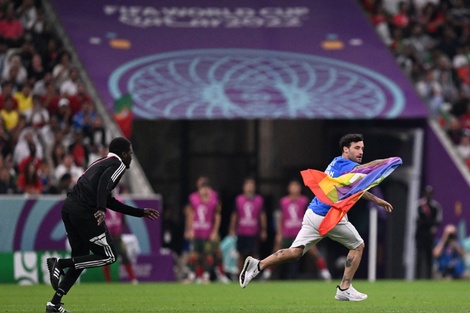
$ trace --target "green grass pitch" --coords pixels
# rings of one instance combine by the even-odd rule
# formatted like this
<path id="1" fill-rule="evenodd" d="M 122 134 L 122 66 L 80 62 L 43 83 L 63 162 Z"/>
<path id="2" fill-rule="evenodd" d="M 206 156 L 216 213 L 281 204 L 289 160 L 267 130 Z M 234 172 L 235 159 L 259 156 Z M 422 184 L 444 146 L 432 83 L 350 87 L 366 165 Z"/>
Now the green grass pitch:
<path id="1" fill-rule="evenodd" d="M 470 312 L 470 281 L 418 281 L 412 282 L 392 280 L 383 280 L 371 283 L 366 281 L 356 280 L 354 285 L 358 290 L 368 294 L 370 298 L 361 302 L 344 302 L 334 300 L 335 282 L 316 281 L 254 281 L 245 289 L 241 289 L 237 283 L 226 284 L 216 283 L 205 285 L 187 285 L 179 283 L 142 283 L 135 285 L 120 283 L 84 283 L 76 285 L 63 300 L 66 308 L 74 313 L 83 312 L 215 312 L 345 312 L 351 313 L 358 312 L 440 312 Z M 52 288 L 46 285 L 26 286 L 0 285 L 0 312 L 44 312 L 46 303 L 53 294 Z"/>

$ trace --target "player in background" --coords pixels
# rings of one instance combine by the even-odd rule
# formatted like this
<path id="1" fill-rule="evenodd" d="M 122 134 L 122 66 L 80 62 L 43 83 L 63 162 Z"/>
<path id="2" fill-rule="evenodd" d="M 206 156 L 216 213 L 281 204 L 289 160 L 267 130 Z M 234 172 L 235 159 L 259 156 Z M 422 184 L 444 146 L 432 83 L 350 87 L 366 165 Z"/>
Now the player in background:
<path id="1" fill-rule="evenodd" d="M 128 275 L 129 280 L 134 284 L 138 283 L 134 270 L 133 265 L 129 257 L 127 250 L 126 245 L 122 239 L 124 224 L 125 226 L 125 217 L 122 213 L 109 210 L 106 215 L 105 222 L 106 226 L 114 241 L 116 248 L 117 253 L 120 258 L 121 263 L 124 267 Z M 103 271 L 105 279 L 108 283 L 112 281 L 110 266 L 103 266 Z M 123 198 L 117 195 L 115 197 L 118 201 L 123 202 Z M 120 193 L 125 189 L 122 185 Z"/>
<path id="2" fill-rule="evenodd" d="M 302 227 L 302 219 L 310 199 L 301 193 L 302 189 L 301 183 L 297 180 L 293 179 L 288 184 L 287 190 L 288 194 L 279 200 L 280 208 L 277 223 L 277 230 L 275 240 L 275 246 L 274 251 L 289 248 L 294 241 L 296 236 Z M 324 280 L 331 281 L 331 275 L 327 267 L 325 260 L 317 246 L 312 246 L 308 253 L 313 259 L 317 268 L 319 276 Z M 298 262 L 287 264 L 282 267 L 281 277 L 290 279 L 296 277 L 298 270 Z"/>
<path id="3" fill-rule="evenodd" d="M 241 270 L 243 265 L 243 261 L 247 256 L 252 255 L 258 256 L 258 249 L 259 241 L 265 241 L 267 237 L 267 220 L 264 208 L 264 200 L 262 196 L 256 193 L 256 184 L 254 178 L 245 178 L 242 188 L 244 192 L 235 198 L 235 208 L 232 213 L 230 222 L 229 233 L 232 236 L 237 236 L 237 250 L 239 254 L 238 268 Z"/>
<path id="4" fill-rule="evenodd" d="M 222 263 L 222 260 L 215 260 L 216 254 L 216 248 L 218 245 L 218 235 L 221 219 L 221 206 L 217 194 L 211 187 L 207 178 L 201 177 L 197 183 L 197 190 L 189 195 L 189 202 L 185 209 L 186 220 L 185 231 L 185 239 L 190 241 L 190 248 L 188 266 L 190 271 L 188 275 L 188 281 L 193 283 L 193 281 L 206 283 L 210 283 L 210 273 L 214 268 L 216 263 Z"/>
<path id="5" fill-rule="evenodd" d="M 123 137 L 119 137 L 112 140 L 109 146 L 109 152 L 106 157 L 100 159 L 91 164 L 78 180 L 76 184 L 66 198 L 62 207 L 62 218 L 71 248 L 71 258 L 48 258 L 47 263 L 52 287 L 56 291 L 51 300 L 46 305 L 46 312 L 70 312 L 62 306 L 61 300 L 63 296 L 67 294 L 84 269 L 108 265 L 115 262 L 117 254 L 115 244 L 105 224 L 106 208 L 126 214 L 138 217 L 145 217 L 155 221 L 159 216 L 159 211 L 149 208 L 140 209 L 121 203 L 112 196 L 112 192 L 132 162 L 132 147 L 130 141 Z"/>
<path id="6" fill-rule="evenodd" d="M 313 246 L 323 238 L 319 233 L 319 227 L 325 216 L 332 207 L 321 202 L 316 197 L 310 202 L 303 219 L 302 227 L 289 249 L 281 249 L 262 260 L 258 260 L 250 256 L 246 258 L 243 269 L 239 277 L 240 287 L 245 288 L 251 280 L 266 268 L 283 263 L 299 259 Z M 363 240 L 356 229 L 349 221 L 346 214 L 339 223 L 325 235 L 335 241 L 340 243 L 349 249 L 345 264 L 344 274 L 341 282 L 336 291 L 335 299 L 346 301 L 362 301 L 367 299 L 367 295 L 359 292 L 352 286 L 352 281 L 360 263 L 365 245 Z M 361 165 L 364 149 L 363 135 L 359 134 L 347 134 L 340 139 L 341 156 L 335 157 L 324 172 L 333 177 L 337 177 L 356 168 L 364 168 L 382 163 L 385 160 L 377 160 Z M 367 200 L 372 201 L 383 208 L 390 213 L 393 209 L 391 204 L 367 191 L 361 196 Z"/>
<path id="7" fill-rule="evenodd" d="M 443 212 L 441 204 L 434 198 L 434 191 L 432 186 L 428 185 L 424 188 L 423 196 L 419 200 L 417 209 L 416 230 L 415 234 L 416 250 L 416 279 L 433 279 L 433 274 L 434 262 L 433 251 L 435 243 L 437 230 L 442 221 L 442 216 Z"/>

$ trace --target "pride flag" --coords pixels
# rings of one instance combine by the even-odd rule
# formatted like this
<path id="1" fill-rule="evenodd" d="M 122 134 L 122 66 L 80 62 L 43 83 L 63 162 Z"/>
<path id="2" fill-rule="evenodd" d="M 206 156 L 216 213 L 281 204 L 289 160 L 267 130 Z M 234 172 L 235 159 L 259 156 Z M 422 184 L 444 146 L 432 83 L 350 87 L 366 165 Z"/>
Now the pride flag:
<path id="1" fill-rule="evenodd" d="M 381 161 L 374 165 L 361 168 L 356 168 L 336 178 L 332 178 L 324 172 L 311 169 L 300 171 L 305 185 L 309 187 L 318 199 L 322 202 L 331 206 L 331 208 L 323 220 L 319 228 L 320 235 L 324 235 L 339 223 L 342 218 L 361 197 L 368 190 L 379 184 L 397 168 L 402 162 L 401 158 L 397 157 L 392 157 Z"/>

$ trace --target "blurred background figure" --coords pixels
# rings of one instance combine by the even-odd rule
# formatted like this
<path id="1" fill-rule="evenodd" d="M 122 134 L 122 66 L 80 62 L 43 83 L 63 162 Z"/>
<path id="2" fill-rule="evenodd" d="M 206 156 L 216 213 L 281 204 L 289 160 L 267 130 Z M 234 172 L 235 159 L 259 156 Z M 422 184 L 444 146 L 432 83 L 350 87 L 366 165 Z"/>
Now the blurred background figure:
<path id="1" fill-rule="evenodd" d="M 237 244 L 237 237 L 232 235 L 227 235 L 221 241 L 219 246 L 222 253 L 223 259 L 223 263 L 225 274 L 233 281 L 237 281 L 239 273 L 238 262 L 238 252 L 236 248 Z"/>
<path id="2" fill-rule="evenodd" d="M 242 188 L 244 192 L 236 197 L 235 208 L 231 216 L 229 232 L 230 236 L 237 236 L 238 266 L 240 272 L 242 269 L 245 258 L 250 255 L 255 257 L 259 257 L 259 241 L 264 242 L 267 237 L 267 221 L 266 214 L 264 210 L 264 200 L 262 196 L 256 193 L 256 181 L 252 178 L 245 178 Z"/>
<path id="3" fill-rule="evenodd" d="M 296 236 L 301 229 L 303 217 L 306 209 L 309 203 L 309 199 L 305 195 L 301 194 L 302 188 L 300 181 L 294 179 L 289 182 L 287 189 L 288 194 L 280 199 L 280 208 L 277 220 L 277 231 L 275 241 L 274 251 L 278 251 L 280 249 L 289 248 L 294 241 Z M 313 246 L 308 252 L 308 255 L 313 258 L 314 261 L 317 268 L 319 277 L 325 280 L 331 280 L 331 275 L 327 267 L 325 260 L 317 246 Z M 292 279 L 297 278 L 299 270 L 299 261 L 294 262 L 281 265 L 281 269 L 279 272 L 281 279 Z"/>
<path id="4" fill-rule="evenodd" d="M 188 263 L 189 273 L 186 282 L 209 283 L 211 273 L 214 269 L 217 263 L 221 264 L 221 259 L 218 263 L 214 258 L 222 256 L 216 253 L 216 246 L 218 246 L 218 235 L 221 219 L 221 206 L 217 194 L 211 187 L 207 178 L 200 178 L 196 184 L 197 190 L 189 195 L 189 202 L 185 209 L 186 222 L 184 238 L 189 241 L 189 252 Z"/>
<path id="5" fill-rule="evenodd" d="M 464 254 L 464 250 L 457 238 L 457 234 L 456 227 L 449 223 L 444 229 L 442 236 L 438 241 L 433 250 L 433 255 L 437 264 L 437 273 L 438 277 L 453 279 L 462 278 L 465 271 Z"/>
<path id="6" fill-rule="evenodd" d="M 18 188 L 16 183 L 7 167 L 4 166 L 0 168 L 0 194 L 17 194 L 18 192 Z"/>
<path id="7" fill-rule="evenodd" d="M 17 183 L 19 188 L 23 193 L 31 195 L 37 195 L 41 194 L 43 190 L 43 186 L 40 178 L 38 174 L 38 171 L 35 164 L 30 161 L 25 166 L 22 172 L 20 172 Z"/>
<path id="8" fill-rule="evenodd" d="M 131 260 L 130 260 L 126 245 L 122 239 L 123 231 L 125 224 L 125 219 L 123 214 L 109 209 L 106 212 L 105 224 L 115 243 L 118 255 L 120 259 L 120 263 L 124 266 L 129 278 L 130 282 L 134 284 L 138 283 Z M 111 270 L 109 265 L 103 267 L 103 271 L 105 278 L 107 282 L 112 282 Z M 123 198 L 116 195 L 115 197 L 119 202 L 124 202 Z"/>
<path id="9" fill-rule="evenodd" d="M 423 197 L 419 199 L 417 223 L 416 228 L 416 253 L 417 257 L 416 268 L 417 279 L 432 279 L 433 255 L 433 248 L 436 237 L 436 231 L 442 220 L 442 210 L 441 206 L 437 201 L 433 199 L 433 187 L 428 185 L 424 190 Z"/>
<path id="10" fill-rule="evenodd" d="M 84 170 L 81 168 L 75 165 L 73 156 L 70 154 L 65 154 L 62 159 L 59 165 L 55 168 L 54 172 L 54 176 L 56 180 L 60 181 L 60 180 L 63 176 L 63 175 L 67 173 L 71 175 L 72 181 L 72 185 L 76 184 L 78 179 L 83 172 Z"/>

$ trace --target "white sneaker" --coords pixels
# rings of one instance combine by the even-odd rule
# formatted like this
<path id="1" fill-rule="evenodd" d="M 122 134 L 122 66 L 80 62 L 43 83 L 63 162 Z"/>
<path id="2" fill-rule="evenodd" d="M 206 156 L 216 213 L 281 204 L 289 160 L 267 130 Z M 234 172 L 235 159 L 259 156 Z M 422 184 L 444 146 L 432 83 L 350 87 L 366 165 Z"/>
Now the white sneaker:
<path id="1" fill-rule="evenodd" d="M 245 288 L 252 279 L 257 276 L 260 271 L 259 272 L 258 266 L 260 261 L 250 256 L 248 256 L 245 260 L 244 265 L 239 277 L 239 281 L 241 288 Z"/>
<path id="2" fill-rule="evenodd" d="M 337 291 L 335 297 L 336 300 L 345 301 L 361 301 L 366 300 L 368 296 L 366 294 L 358 292 L 351 284 L 350 287 L 347 289 L 343 291 L 340 290 L 339 286 L 337 286 Z"/>

